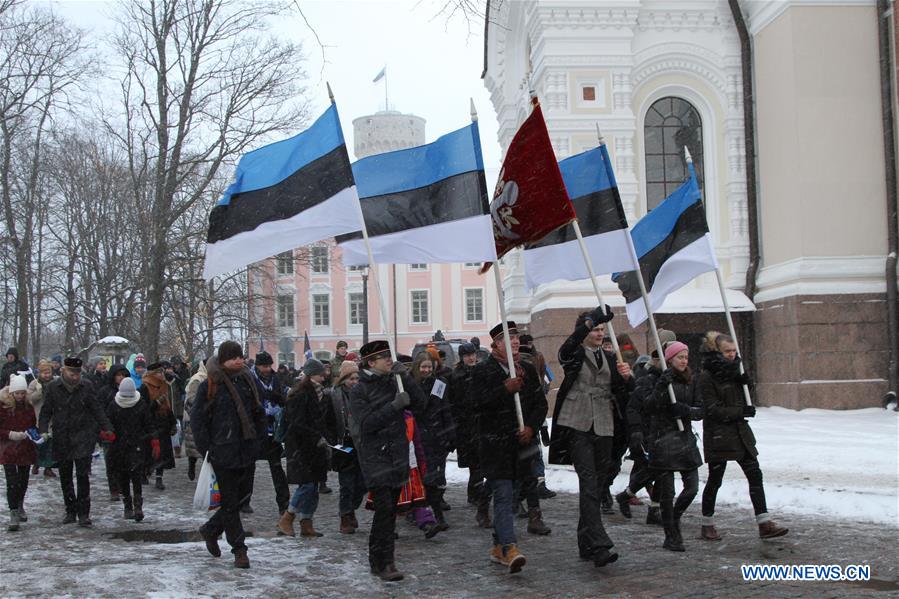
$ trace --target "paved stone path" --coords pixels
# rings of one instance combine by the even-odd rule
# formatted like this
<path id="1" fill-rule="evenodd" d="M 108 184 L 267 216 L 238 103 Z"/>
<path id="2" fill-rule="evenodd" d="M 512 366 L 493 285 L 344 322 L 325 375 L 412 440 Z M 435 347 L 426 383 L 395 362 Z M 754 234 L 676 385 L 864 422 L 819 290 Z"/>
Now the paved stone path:
<path id="1" fill-rule="evenodd" d="M 619 514 L 608 517 L 607 527 L 621 557 L 618 562 L 600 570 L 578 558 L 576 544 L 577 496 L 563 493 L 543 503 L 545 520 L 553 530 L 549 537 L 535 537 L 525 532 L 525 520 L 516 520 L 521 549 L 529 561 L 522 573 L 512 576 L 488 560 L 491 535 L 474 524 L 474 508 L 466 504 L 464 486 L 452 483 L 446 496 L 453 508 L 447 515 L 452 529 L 430 540 L 405 522 L 398 523 L 397 564 L 407 577 L 400 583 L 382 583 L 367 572 L 367 535 L 371 513 L 359 512 L 361 531 L 353 535 L 338 535 L 336 475 L 330 477 L 334 493 L 322 496 L 315 524 L 326 536 L 316 539 L 276 537 L 273 532 L 277 514 L 268 469 L 259 463 L 253 502 L 255 513 L 244 517 L 245 526 L 254 536 L 249 541 L 250 571 L 234 570 L 227 550 L 221 559 L 209 557 L 194 531 L 206 518 L 189 507 L 194 485 L 186 479 L 186 460 L 179 458 L 177 470 L 166 473 L 167 490 L 145 489 L 146 520 L 139 524 L 121 519 L 121 504 L 110 504 L 104 488 L 103 462 L 96 463 L 93 479 L 93 529 L 59 525 L 63 512 L 58 482 L 33 475 L 26 501 L 30 518 L 19 533 L 5 532 L 6 510 L 0 511 L 4 526 L 0 533 L 0 596 L 148 597 L 297 596 L 322 597 L 635 597 L 792 597 L 899 596 L 898 529 L 810 516 L 778 518 L 791 532 L 781 540 L 760 542 L 751 512 L 726 505 L 719 506 L 719 530 L 725 539 L 717 544 L 698 540 L 699 522 L 698 500 L 683 519 L 686 553 L 675 554 L 662 549 L 663 531 L 644 523 L 646 507 L 634 507 L 634 520 L 627 521 Z M 868 583 L 824 582 L 743 582 L 740 564 L 870 564 L 874 580 Z"/>

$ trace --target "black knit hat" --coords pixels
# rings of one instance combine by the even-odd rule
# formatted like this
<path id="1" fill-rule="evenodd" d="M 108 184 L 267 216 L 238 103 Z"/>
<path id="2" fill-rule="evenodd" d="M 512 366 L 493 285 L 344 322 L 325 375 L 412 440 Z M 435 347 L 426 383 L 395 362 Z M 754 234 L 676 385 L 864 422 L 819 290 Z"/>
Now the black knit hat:
<path id="1" fill-rule="evenodd" d="M 255 366 L 262 366 L 273 365 L 273 358 L 269 353 L 265 351 L 260 351 L 255 356 Z"/>
<path id="2" fill-rule="evenodd" d="M 232 341 L 223 341 L 218 348 L 218 360 L 219 364 L 223 364 L 226 362 L 235 358 L 239 358 L 243 357 L 243 352 L 239 343 Z"/>

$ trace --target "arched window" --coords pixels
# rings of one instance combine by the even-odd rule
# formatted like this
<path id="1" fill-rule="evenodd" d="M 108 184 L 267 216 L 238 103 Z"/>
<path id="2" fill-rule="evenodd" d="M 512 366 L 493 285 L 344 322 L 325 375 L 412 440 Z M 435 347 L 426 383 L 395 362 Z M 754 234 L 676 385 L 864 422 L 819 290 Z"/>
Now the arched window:
<path id="1" fill-rule="evenodd" d="M 694 106 L 686 100 L 676 97 L 664 97 L 654 102 L 647 111 L 644 123 L 644 141 L 646 168 L 646 181 L 647 211 L 651 210 L 660 203 L 686 180 L 688 172 L 683 147 L 687 145 L 694 162 L 694 167 L 701 191 L 704 183 L 703 169 L 702 126 L 700 115 Z"/>

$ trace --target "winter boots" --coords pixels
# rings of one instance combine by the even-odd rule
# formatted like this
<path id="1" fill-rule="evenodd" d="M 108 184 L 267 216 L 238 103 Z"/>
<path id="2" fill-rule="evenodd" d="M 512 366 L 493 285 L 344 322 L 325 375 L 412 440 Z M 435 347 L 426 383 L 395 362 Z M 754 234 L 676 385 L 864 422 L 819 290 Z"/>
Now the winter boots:
<path id="1" fill-rule="evenodd" d="M 542 511 L 538 508 L 530 508 L 528 511 L 528 520 L 527 531 L 532 534 L 543 536 L 550 534 L 551 530 L 542 520 Z"/>
<path id="2" fill-rule="evenodd" d="M 593 554 L 592 559 L 594 563 L 594 566 L 598 568 L 617 561 L 618 557 L 617 552 L 612 552 L 607 549 L 600 549 Z"/>
<path id="3" fill-rule="evenodd" d="M 297 536 L 294 529 L 295 513 L 285 511 L 277 523 L 276 527 L 277 529 L 278 535 L 284 535 L 293 537 Z"/>
<path id="4" fill-rule="evenodd" d="M 547 488 L 545 481 L 541 481 L 537 488 L 537 492 L 540 499 L 548 499 L 556 497 L 557 493 Z"/>
<path id="5" fill-rule="evenodd" d="M 319 493 L 322 494 L 329 494 L 333 493 L 331 488 L 327 486 L 327 482 L 323 482 L 319 483 Z"/>
<path id="6" fill-rule="evenodd" d="M 205 543 L 208 552 L 214 557 L 221 557 L 221 550 L 218 543 L 218 535 L 214 535 L 206 529 L 204 525 L 199 528 L 199 531 Z"/>
<path id="7" fill-rule="evenodd" d="M 89 513 L 79 513 L 77 517 L 78 525 L 82 527 L 92 527 L 92 522 L 90 518 Z"/>
<path id="8" fill-rule="evenodd" d="M 521 571 L 527 561 L 525 557 L 518 549 L 515 543 L 506 545 L 494 544 L 492 549 L 490 558 L 493 562 L 501 564 L 508 567 L 510 573 L 513 574 Z"/>
<path id="9" fill-rule="evenodd" d="M 300 535 L 304 537 L 322 537 L 324 534 L 317 532 L 314 528 L 312 519 L 302 519 L 300 522 Z"/>
<path id="10" fill-rule="evenodd" d="M 629 502 L 630 496 L 626 488 L 625 490 L 615 496 L 615 500 L 618 504 L 621 513 L 625 518 L 630 519 L 632 518 L 631 508 Z M 605 510 L 602 511 L 605 513 Z"/>
<path id="11" fill-rule="evenodd" d="M 19 506 L 19 518 L 20 522 L 27 522 L 28 518 L 23 504 Z"/>
<path id="12" fill-rule="evenodd" d="M 405 576 L 397 570 L 395 564 L 391 563 L 377 571 L 373 569 L 373 573 L 377 575 L 382 580 L 389 582 L 401 581 Z"/>
<path id="13" fill-rule="evenodd" d="M 143 503 L 142 496 L 138 496 L 134 498 L 134 518 L 135 522 L 141 522 L 144 518 L 144 514 L 142 510 L 142 505 Z"/>
<path id="14" fill-rule="evenodd" d="M 721 537 L 717 531 L 715 525 L 701 525 L 701 539 L 711 541 L 720 541 Z"/>
<path id="15" fill-rule="evenodd" d="M 786 535 L 788 532 L 787 528 L 780 527 L 772 520 L 768 520 L 758 524 L 759 534 L 760 538 L 765 539 L 770 539 Z"/>
<path id="16" fill-rule="evenodd" d="M 135 515 L 134 514 L 132 498 L 126 496 L 123 500 L 123 519 L 134 519 Z"/>
<path id="17" fill-rule="evenodd" d="M 65 516 L 62 522 L 62 524 L 71 524 L 76 522 L 77 518 L 75 512 L 67 511 Z"/>
<path id="18" fill-rule="evenodd" d="M 352 517 L 351 514 L 345 514 L 340 516 L 340 523 L 339 532 L 342 534 L 354 534 L 356 529 L 353 525 Z"/>
<path id="19" fill-rule="evenodd" d="M 663 524 L 661 516 L 659 507 L 650 505 L 647 513 L 646 524 L 651 525 L 655 525 L 662 526 Z"/>
<path id="20" fill-rule="evenodd" d="M 11 532 L 20 531 L 20 517 L 19 510 L 15 509 L 10 511 L 10 521 L 7 530 Z"/>
<path id="21" fill-rule="evenodd" d="M 163 477 L 161 476 L 156 476 L 155 487 L 156 489 L 161 491 L 166 489 L 164 488 L 166 488 L 163 482 Z"/>
<path id="22" fill-rule="evenodd" d="M 188 471 L 187 476 L 190 481 L 194 481 L 196 474 L 196 466 L 197 458 L 188 458 Z"/>
<path id="23" fill-rule="evenodd" d="M 493 525 L 489 513 L 489 504 L 482 505 L 479 503 L 478 508 L 476 515 L 476 520 L 479 527 L 484 528 L 491 528 Z"/>
<path id="24" fill-rule="evenodd" d="M 250 569 L 250 563 L 248 557 L 248 552 L 246 547 L 238 549 L 234 551 L 234 567 L 242 569 Z"/>

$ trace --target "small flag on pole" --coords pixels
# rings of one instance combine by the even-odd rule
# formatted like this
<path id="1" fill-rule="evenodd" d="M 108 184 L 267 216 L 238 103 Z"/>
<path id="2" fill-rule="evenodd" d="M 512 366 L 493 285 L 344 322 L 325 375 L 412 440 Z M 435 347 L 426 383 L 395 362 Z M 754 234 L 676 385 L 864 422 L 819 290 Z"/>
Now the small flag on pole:
<path id="1" fill-rule="evenodd" d="M 244 155 L 236 168 L 234 180 L 210 214 L 204 270 L 204 278 L 208 279 L 292 249 L 338 235 L 360 230 L 361 226 L 356 189 L 336 107 L 333 103 L 312 126 L 295 136 L 263 147 Z"/>
<path id="2" fill-rule="evenodd" d="M 632 228 L 631 235 L 649 297 L 650 308 L 654 312 L 660 308 L 669 294 L 682 287 L 700 274 L 715 270 L 718 266 L 711 240 L 704 210 L 692 163 L 688 163 L 689 177 L 680 187 L 642 219 Z M 626 308 L 630 325 L 635 327 L 645 321 L 647 316 L 635 271 L 616 274 L 613 278 L 617 283 L 627 302 Z"/>
<path id="3" fill-rule="evenodd" d="M 375 83 L 379 81 L 386 76 L 386 64 L 371 82 Z"/>
<path id="4" fill-rule="evenodd" d="M 575 210 L 596 275 L 637 269 L 637 260 L 628 237 L 627 223 L 606 146 L 602 145 L 559 162 L 559 168 Z M 550 233 L 539 242 L 526 246 L 524 253 L 526 287 L 530 289 L 540 284 L 560 279 L 579 280 L 590 278 L 572 227 L 564 226 Z"/>
<path id="5" fill-rule="evenodd" d="M 530 243 L 536 243 L 548 234 L 574 220 L 576 215 L 568 195 L 553 151 L 539 103 L 521 126 L 510 144 L 499 177 L 490 208 L 497 259 L 516 247 Z M 481 269 L 482 274 L 490 268 L 490 263 L 485 263 Z"/>
<path id="6" fill-rule="evenodd" d="M 306 360 L 313 359 L 313 353 L 311 347 L 310 341 L 308 336 L 308 332 L 304 331 L 304 356 Z"/>
<path id="7" fill-rule="evenodd" d="M 357 161 L 352 167 L 359 191 L 361 206 L 375 263 L 438 263 L 477 262 L 495 259 L 485 178 L 477 122 L 445 135 L 428 145 L 370 156 Z M 369 260 L 362 236 L 360 232 L 338 237 L 345 266 L 367 265 Z"/>

